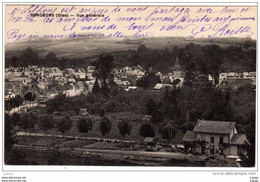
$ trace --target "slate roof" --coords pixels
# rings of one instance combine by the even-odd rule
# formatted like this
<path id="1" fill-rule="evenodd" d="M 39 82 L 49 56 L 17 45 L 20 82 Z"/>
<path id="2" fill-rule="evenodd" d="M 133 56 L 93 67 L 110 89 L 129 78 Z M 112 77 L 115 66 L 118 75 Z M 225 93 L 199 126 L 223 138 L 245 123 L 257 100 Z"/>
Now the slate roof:
<path id="1" fill-rule="evenodd" d="M 198 123 L 197 121 L 196 125 L 193 130 L 194 132 L 209 133 L 226 134 L 230 134 L 235 126 L 236 124 L 235 122 L 219 121 L 214 121 L 198 120 Z"/>
<path id="2" fill-rule="evenodd" d="M 186 131 L 186 132 L 183 138 L 183 141 L 188 142 L 192 142 L 196 140 L 196 133 L 193 131 L 188 131 L 190 130 Z"/>
<path id="3" fill-rule="evenodd" d="M 243 145 L 245 143 L 246 139 L 246 135 L 244 134 L 236 134 L 232 137 L 231 142 L 231 144 L 238 145 Z"/>

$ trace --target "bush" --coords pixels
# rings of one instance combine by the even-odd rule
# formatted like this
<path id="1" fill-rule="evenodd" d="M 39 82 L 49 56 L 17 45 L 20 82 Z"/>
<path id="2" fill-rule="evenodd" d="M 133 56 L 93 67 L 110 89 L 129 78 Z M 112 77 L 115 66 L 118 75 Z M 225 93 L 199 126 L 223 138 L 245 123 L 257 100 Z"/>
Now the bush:
<path id="1" fill-rule="evenodd" d="M 18 126 L 24 130 L 26 133 L 27 129 L 29 129 L 34 128 L 35 122 L 35 118 L 30 114 L 26 114 L 22 116 L 20 122 L 19 121 Z"/>
<path id="2" fill-rule="evenodd" d="M 130 134 L 132 127 L 130 123 L 125 121 L 120 121 L 118 124 L 118 128 L 121 135 L 125 137 L 126 134 L 130 135 Z"/>
<path id="3" fill-rule="evenodd" d="M 106 111 L 109 112 L 118 112 L 120 109 L 120 103 L 118 101 L 114 100 L 111 100 L 107 101 L 104 105 Z"/>
<path id="4" fill-rule="evenodd" d="M 152 125 L 148 123 L 144 124 L 142 124 L 140 128 L 140 136 L 145 137 L 154 137 L 155 135 L 155 131 Z"/>
<path id="5" fill-rule="evenodd" d="M 111 125 L 112 125 L 110 120 L 108 118 L 104 117 L 103 117 L 100 122 L 99 125 L 99 129 L 103 136 L 108 133 L 109 133 L 109 132 L 111 129 Z"/>
<path id="6" fill-rule="evenodd" d="M 79 132 L 82 133 L 88 133 L 88 131 L 92 129 L 92 120 L 89 118 L 81 118 L 78 122 L 77 127 Z"/>
<path id="7" fill-rule="evenodd" d="M 43 130 L 46 134 L 47 130 L 48 130 L 54 127 L 53 118 L 50 116 L 44 116 L 40 118 L 40 122 L 39 125 L 42 130 L 43 128 Z"/>
<path id="8" fill-rule="evenodd" d="M 58 130 L 64 134 L 64 133 L 72 127 L 72 123 L 69 117 L 68 117 L 61 119 L 61 120 L 58 124 Z"/>
<path id="9" fill-rule="evenodd" d="M 11 116 L 11 118 L 10 119 L 13 125 L 14 126 L 15 126 L 19 123 L 21 118 L 20 115 L 21 114 L 15 113 Z"/>

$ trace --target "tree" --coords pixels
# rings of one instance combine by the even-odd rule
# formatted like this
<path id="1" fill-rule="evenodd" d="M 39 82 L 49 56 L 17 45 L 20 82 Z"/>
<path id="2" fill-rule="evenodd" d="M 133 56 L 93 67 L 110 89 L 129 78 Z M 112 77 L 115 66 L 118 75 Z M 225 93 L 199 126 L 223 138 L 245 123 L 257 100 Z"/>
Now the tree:
<path id="1" fill-rule="evenodd" d="M 173 126 L 174 125 L 168 124 L 164 125 L 166 126 L 162 126 L 159 132 L 161 133 L 162 138 L 169 140 L 171 140 L 175 135 L 175 130 Z"/>
<path id="2" fill-rule="evenodd" d="M 120 133 L 124 138 L 126 134 L 130 135 L 130 134 L 132 127 L 130 123 L 125 121 L 120 121 L 118 124 L 118 128 Z"/>
<path id="3" fill-rule="evenodd" d="M 100 92 L 100 87 L 98 83 L 98 82 L 97 78 L 96 81 L 94 83 L 92 91 L 93 94 L 99 94 Z"/>
<path id="4" fill-rule="evenodd" d="M 16 95 L 18 96 L 15 96 L 14 101 L 14 107 L 20 107 L 18 106 L 22 105 L 23 101 L 23 99 L 20 95 Z"/>
<path id="5" fill-rule="evenodd" d="M 186 74 L 184 80 L 184 84 L 182 85 L 187 86 L 191 88 L 192 88 L 194 80 L 196 77 L 195 69 L 196 67 L 194 63 L 190 63 L 187 67 L 186 70 Z"/>
<path id="6" fill-rule="evenodd" d="M 45 57 L 46 62 L 51 62 L 55 64 L 55 62 L 56 64 L 58 60 L 55 53 L 53 52 L 49 52 Z"/>
<path id="7" fill-rule="evenodd" d="M 111 99 L 110 99 L 104 104 L 103 108 L 105 109 L 105 112 L 118 112 L 118 111 L 120 108 L 120 103 L 118 101 Z"/>
<path id="8" fill-rule="evenodd" d="M 36 99 L 36 95 L 31 92 L 29 92 L 24 95 L 24 100 L 29 101 L 30 101 L 30 102 L 35 100 Z"/>
<path id="9" fill-rule="evenodd" d="M 16 96 L 13 98 L 6 100 L 5 101 L 5 109 L 8 111 L 12 110 L 12 109 L 20 106 L 23 102 L 23 98 L 19 95 L 17 96 Z"/>
<path id="10" fill-rule="evenodd" d="M 171 91 L 166 87 L 166 89 L 163 95 L 161 110 L 162 113 L 164 117 L 164 120 L 172 119 L 176 119 L 179 115 L 179 110 L 177 106 L 177 97 L 178 91 L 176 89 Z"/>
<path id="11" fill-rule="evenodd" d="M 247 141 L 244 145 L 245 150 L 246 148 L 246 154 L 242 153 L 239 154 L 240 158 L 241 158 L 241 162 L 242 166 L 247 167 L 254 167 L 255 165 L 255 153 L 256 155 L 255 145 L 256 139 L 255 141 L 256 136 L 255 127 L 255 114 L 256 113 L 252 112 L 249 119 L 248 118 L 248 123 L 245 129 L 245 132 L 247 137 L 248 143 Z"/>
<path id="12" fill-rule="evenodd" d="M 110 129 L 111 131 L 111 126 L 112 126 L 111 122 L 107 117 L 103 117 L 100 122 L 99 125 L 99 129 L 103 136 L 108 133 L 109 133 Z"/>
<path id="13" fill-rule="evenodd" d="M 92 120 L 89 118 L 82 118 L 78 121 L 77 128 L 80 133 L 88 133 L 88 130 L 89 132 L 92 128 Z"/>
<path id="14" fill-rule="evenodd" d="M 148 123 L 144 123 L 146 124 L 142 124 L 140 127 L 140 131 L 139 129 L 140 135 L 140 136 L 145 137 L 154 137 L 155 135 L 155 131 L 152 125 Z"/>
<path id="15" fill-rule="evenodd" d="M 111 79 L 112 77 L 112 72 L 111 74 L 113 67 L 114 69 L 114 59 L 112 55 L 108 54 L 104 55 L 100 55 L 98 60 L 96 61 L 94 65 L 95 67 L 95 73 L 94 73 L 97 79 L 99 79 L 101 82 L 101 87 L 107 85 L 107 79 Z"/>
<path id="16" fill-rule="evenodd" d="M 230 102 L 233 113 L 234 118 L 233 119 L 238 121 L 239 124 L 244 124 L 244 125 L 248 124 L 249 119 L 251 118 L 251 114 L 254 113 L 255 113 L 256 105 L 256 93 L 254 89 L 249 87 L 241 87 L 233 94 L 232 94 Z"/>
<path id="17" fill-rule="evenodd" d="M 62 118 L 60 122 L 58 124 L 58 130 L 64 134 L 65 134 L 65 133 L 68 129 L 69 131 L 72 126 L 72 123 L 69 117 L 64 117 L 66 118 Z"/>
<path id="18" fill-rule="evenodd" d="M 20 122 L 19 124 L 18 122 L 18 126 L 22 128 L 25 132 L 26 135 L 26 131 L 31 129 L 34 128 L 35 122 L 34 117 L 30 114 L 26 114 L 22 116 Z"/>
<path id="19" fill-rule="evenodd" d="M 136 85 L 144 88 L 145 89 L 153 89 L 154 87 L 157 83 L 161 83 L 161 81 L 159 77 L 154 74 L 156 73 L 152 72 L 148 72 L 150 73 L 146 73 L 144 76 L 137 80 Z"/>
<path id="20" fill-rule="evenodd" d="M 74 108 L 75 113 L 78 115 L 80 111 L 80 106 L 76 105 Z"/>
<path id="21" fill-rule="evenodd" d="M 50 116 L 44 116 L 40 118 L 40 121 L 39 125 L 41 129 L 42 128 L 45 133 L 50 129 L 54 127 L 53 120 L 54 119 Z"/>
<path id="22" fill-rule="evenodd" d="M 32 51 L 34 50 L 30 47 L 28 47 L 24 52 L 22 56 L 20 57 L 22 58 L 19 58 L 21 66 L 27 66 L 31 64 L 31 65 L 36 64 L 37 64 L 37 65 L 41 63 L 39 56 L 37 51 Z"/>
<path id="23" fill-rule="evenodd" d="M 148 99 L 145 105 L 146 107 L 146 114 L 151 115 L 155 112 L 156 112 L 157 108 L 157 104 L 155 102 L 152 98 L 148 98 Z"/>
<path id="24" fill-rule="evenodd" d="M 21 115 L 17 113 L 13 113 L 10 119 L 12 124 L 14 125 L 12 126 L 15 126 L 19 123 L 21 118 L 20 116 Z"/>
<path id="25" fill-rule="evenodd" d="M 5 124 L 4 127 L 5 127 L 4 130 L 4 136 L 5 134 L 4 140 L 4 144 L 5 154 L 9 153 L 10 152 L 11 152 L 12 147 L 15 141 L 14 137 L 13 136 L 13 127 L 10 116 L 7 114 L 5 114 L 4 123 Z"/>

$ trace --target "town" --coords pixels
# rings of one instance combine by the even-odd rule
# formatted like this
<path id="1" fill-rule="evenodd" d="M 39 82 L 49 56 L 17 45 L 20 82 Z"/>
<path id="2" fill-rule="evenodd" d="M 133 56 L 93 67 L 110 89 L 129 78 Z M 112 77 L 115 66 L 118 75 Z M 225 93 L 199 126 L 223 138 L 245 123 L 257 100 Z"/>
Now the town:
<path id="1" fill-rule="evenodd" d="M 249 135 L 253 133 L 253 127 L 255 123 L 255 105 L 256 71 L 236 71 L 213 73 L 203 72 L 195 69 L 193 64 L 182 66 L 183 56 L 176 55 L 172 60 L 174 66 L 169 66 L 168 71 L 159 71 L 153 67 L 144 67 L 138 64 L 131 66 L 120 66 L 115 64 L 115 56 L 111 54 L 101 54 L 92 65 L 84 67 L 68 67 L 61 70 L 58 66 L 46 67 L 30 64 L 26 66 L 9 66 L 5 68 L 5 128 L 16 137 L 12 138 L 6 130 L 5 137 L 11 143 L 6 148 L 10 157 L 6 159 L 8 164 L 61 165 L 118 165 L 211 166 L 229 167 L 234 166 L 248 166 L 252 165 L 254 145 Z M 38 159 L 38 155 L 43 156 L 42 159 Z M 37 150 L 37 154 L 32 152 Z"/>

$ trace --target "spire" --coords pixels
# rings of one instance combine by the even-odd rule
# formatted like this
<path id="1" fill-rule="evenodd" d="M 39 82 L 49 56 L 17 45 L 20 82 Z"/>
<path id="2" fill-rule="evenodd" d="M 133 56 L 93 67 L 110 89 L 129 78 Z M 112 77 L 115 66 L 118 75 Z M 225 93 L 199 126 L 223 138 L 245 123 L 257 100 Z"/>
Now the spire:
<path id="1" fill-rule="evenodd" d="M 181 71 L 181 68 L 180 63 L 177 55 L 176 59 L 173 69 L 175 71 Z"/>

